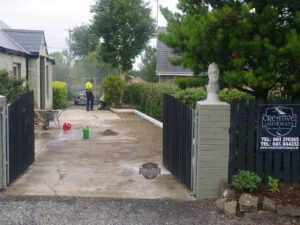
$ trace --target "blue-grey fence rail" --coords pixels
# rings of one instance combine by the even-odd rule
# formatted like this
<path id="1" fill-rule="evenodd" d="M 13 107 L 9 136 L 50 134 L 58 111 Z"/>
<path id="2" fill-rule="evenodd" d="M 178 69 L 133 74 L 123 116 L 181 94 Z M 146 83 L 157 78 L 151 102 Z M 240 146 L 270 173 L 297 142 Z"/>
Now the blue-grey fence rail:
<path id="1" fill-rule="evenodd" d="M 34 106 L 33 91 L 31 91 L 26 93 L 21 96 L 8 107 L 9 123 L 9 162 L 9 178 L 8 182 L 11 183 L 29 167 L 33 162 L 35 157 L 34 148 Z"/>
<path id="2" fill-rule="evenodd" d="M 267 103 L 267 104 L 280 103 L 282 102 L 273 102 L 271 101 L 265 102 L 261 100 L 257 102 L 251 99 L 248 103 L 244 100 L 234 100 L 231 104 L 230 142 L 229 174 L 229 182 L 232 182 L 232 176 L 236 174 L 240 170 L 246 169 L 257 173 L 264 181 L 268 181 L 268 175 L 287 183 L 300 183 L 300 156 L 299 152 L 257 152 L 257 143 L 258 109 L 257 105 Z M 300 100 L 295 100 L 293 101 L 285 101 L 284 103 L 288 104 L 295 103 L 299 104 Z"/>
<path id="3" fill-rule="evenodd" d="M 167 169 L 185 185 L 190 189 L 192 189 L 191 174 L 191 165 L 192 161 L 191 156 L 192 149 L 193 127 L 193 109 L 177 99 L 167 94 L 164 94 L 163 99 L 163 166 Z"/>

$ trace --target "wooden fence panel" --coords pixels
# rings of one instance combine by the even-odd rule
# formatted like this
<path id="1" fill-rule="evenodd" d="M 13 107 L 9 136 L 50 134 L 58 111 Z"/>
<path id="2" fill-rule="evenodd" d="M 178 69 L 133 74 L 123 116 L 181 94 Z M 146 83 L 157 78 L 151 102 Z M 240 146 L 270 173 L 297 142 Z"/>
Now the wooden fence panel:
<path id="1" fill-rule="evenodd" d="M 266 181 L 268 180 L 268 176 L 271 176 L 287 183 L 300 183 L 300 152 L 257 152 L 257 143 L 258 109 L 258 104 L 270 104 L 274 103 L 278 104 L 280 102 L 264 102 L 262 99 L 257 102 L 250 100 L 247 104 L 245 100 L 241 101 L 234 100 L 231 104 L 230 138 L 229 172 L 228 182 L 232 182 L 232 176 L 238 172 L 238 170 L 247 169 L 256 173 Z M 296 100 L 292 103 L 300 104 L 300 100 Z M 285 101 L 285 104 L 291 104 L 291 101 Z"/>
<path id="2" fill-rule="evenodd" d="M 246 101 L 244 100 L 242 100 L 239 105 L 238 124 L 239 124 L 238 127 L 238 153 L 239 151 L 238 157 L 238 161 L 237 166 L 241 169 L 245 169 L 245 159 L 246 153 L 245 155 L 246 148 L 245 150 L 246 144 L 245 145 L 246 133 L 246 114 L 244 113 L 242 113 L 246 111 Z"/>
<path id="3" fill-rule="evenodd" d="M 255 160 L 254 156 L 255 146 L 255 123 L 253 123 L 249 122 L 250 121 L 255 121 L 255 103 L 254 99 L 249 101 L 248 120 L 248 125 L 247 146 L 247 169 L 251 171 L 253 171 L 255 167 L 254 165 Z"/>
<path id="4" fill-rule="evenodd" d="M 237 108 L 238 104 L 238 100 L 233 100 L 231 104 L 230 123 L 230 131 L 229 129 L 230 137 L 230 144 L 229 163 L 229 174 L 228 179 L 229 177 L 229 182 L 231 182 L 232 176 L 229 175 L 233 175 L 236 171 L 237 169 L 236 162 L 236 156 L 237 138 L 237 128 L 238 122 L 236 119 L 238 114 L 238 110 Z"/>

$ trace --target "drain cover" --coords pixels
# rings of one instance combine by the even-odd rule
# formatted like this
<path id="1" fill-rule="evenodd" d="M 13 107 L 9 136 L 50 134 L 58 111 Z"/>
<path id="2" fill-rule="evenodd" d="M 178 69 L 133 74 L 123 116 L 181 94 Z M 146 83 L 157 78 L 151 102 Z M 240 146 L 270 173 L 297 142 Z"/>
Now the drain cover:
<path id="1" fill-rule="evenodd" d="M 160 174 L 161 170 L 162 169 L 158 168 L 158 165 L 154 163 L 150 162 L 144 164 L 143 163 L 142 168 L 139 169 L 139 173 L 143 175 L 145 178 L 150 180 L 155 178 L 156 176 Z"/>

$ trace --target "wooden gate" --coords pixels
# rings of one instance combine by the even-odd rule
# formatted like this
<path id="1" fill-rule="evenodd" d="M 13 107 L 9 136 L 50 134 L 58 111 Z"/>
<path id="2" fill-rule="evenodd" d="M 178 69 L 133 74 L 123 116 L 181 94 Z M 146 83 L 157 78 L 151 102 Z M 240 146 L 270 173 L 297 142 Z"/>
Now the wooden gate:
<path id="1" fill-rule="evenodd" d="M 163 166 L 167 169 L 175 176 L 186 186 L 190 189 L 193 189 L 192 167 L 193 131 L 193 126 L 194 110 L 188 106 L 177 99 L 169 95 L 164 94 L 163 99 Z"/>

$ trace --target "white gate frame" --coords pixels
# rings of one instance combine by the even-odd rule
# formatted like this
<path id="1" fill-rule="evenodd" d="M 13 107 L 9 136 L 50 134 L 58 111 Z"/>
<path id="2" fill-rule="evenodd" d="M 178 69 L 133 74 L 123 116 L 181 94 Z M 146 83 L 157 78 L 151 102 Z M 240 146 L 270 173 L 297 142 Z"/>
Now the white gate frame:
<path id="1" fill-rule="evenodd" d="M 192 130 L 192 134 L 193 138 L 192 141 L 191 160 L 191 180 L 192 186 L 191 184 L 193 194 L 197 195 L 197 174 L 198 168 L 197 170 L 198 152 L 198 114 L 197 110 L 193 110 L 193 117 Z"/>
<path id="2" fill-rule="evenodd" d="M 3 179 L 2 184 L 3 182 L 3 188 L 6 189 L 9 182 L 9 117 L 8 110 L 9 106 L 4 106 L 2 112 L 2 133 L 3 147 L 2 155 L 3 163 L 3 173 L 2 175 Z"/>

